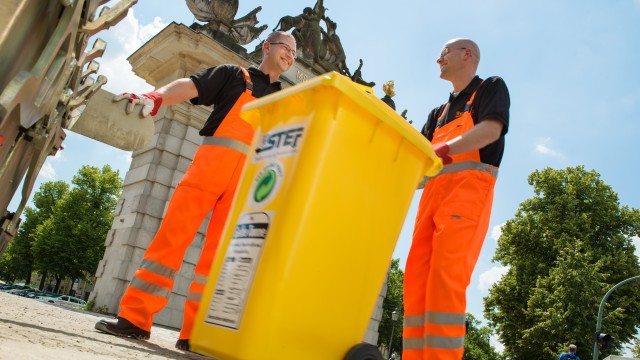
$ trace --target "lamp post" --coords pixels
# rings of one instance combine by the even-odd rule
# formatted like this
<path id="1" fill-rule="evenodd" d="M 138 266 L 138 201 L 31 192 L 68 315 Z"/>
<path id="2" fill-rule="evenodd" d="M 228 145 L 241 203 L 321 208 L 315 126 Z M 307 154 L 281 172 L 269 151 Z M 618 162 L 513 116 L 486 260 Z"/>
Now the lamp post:
<path id="1" fill-rule="evenodd" d="M 602 316 L 604 305 L 607 299 L 613 291 L 622 285 L 629 282 L 636 280 L 640 280 L 640 276 L 636 276 L 624 280 L 614 286 L 606 293 L 601 302 L 599 307 L 596 328 L 596 338 L 594 339 L 593 354 L 593 360 L 597 360 L 599 355 L 598 339 L 597 336 L 600 332 L 602 323 Z"/>
<path id="2" fill-rule="evenodd" d="M 388 358 L 390 358 L 392 353 L 392 349 L 391 346 L 393 338 L 394 331 L 395 327 L 395 323 L 398 319 L 399 315 L 396 308 L 396 310 L 393 311 L 391 315 L 392 323 L 392 329 L 389 343 Z"/>

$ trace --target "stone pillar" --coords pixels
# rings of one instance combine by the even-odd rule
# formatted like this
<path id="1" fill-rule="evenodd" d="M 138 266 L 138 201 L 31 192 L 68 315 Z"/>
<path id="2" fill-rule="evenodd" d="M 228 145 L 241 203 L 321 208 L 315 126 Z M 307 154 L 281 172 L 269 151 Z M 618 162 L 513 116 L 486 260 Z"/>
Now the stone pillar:
<path id="1" fill-rule="evenodd" d="M 105 241 L 106 250 L 96 272 L 97 281 L 91 296 L 98 306 L 106 306 L 109 312 L 117 314 L 121 297 L 141 262 L 145 251 L 158 229 L 174 190 L 190 164 L 201 139 L 198 133 L 212 109 L 184 102 L 177 105 L 162 107 L 155 118 L 155 134 L 148 146 L 132 154 L 132 162 L 124 180 L 123 193 L 116 207 L 114 221 Z M 157 88 L 177 79 L 186 77 L 202 69 L 222 64 L 236 64 L 249 67 L 252 63 L 218 42 L 181 24 L 171 23 L 128 58 L 136 74 Z M 209 216 L 201 226 L 193 242 L 187 251 L 168 304 L 153 320 L 157 324 L 177 328 L 181 328 L 183 306 L 195 265 L 199 257 Z M 296 65 L 281 77 L 286 86 L 306 80 L 318 74 L 300 64 Z M 382 301 L 387 290 L 384 286 L 365 337 L 365 341 L 375 344 L 378 337 L 377 329 L 382 313 Z"/>

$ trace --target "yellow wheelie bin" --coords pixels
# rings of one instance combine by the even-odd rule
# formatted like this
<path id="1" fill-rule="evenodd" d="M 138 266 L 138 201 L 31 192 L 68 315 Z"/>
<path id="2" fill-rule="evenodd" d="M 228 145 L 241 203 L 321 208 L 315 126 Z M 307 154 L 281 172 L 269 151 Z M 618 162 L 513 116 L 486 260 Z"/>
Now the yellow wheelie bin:
<path id="1" fill-rule="evenodd" d="M 374 345 L 361 344 L 386 274 L 394 249 L 417 185 L 425 175 L 434 175 L 443 167 L 427 140 L 387 105 L 343 75 L 331 72 L 246 104 L 241 116 L 255 126 L 254 151 L 248 158 L 199 310 L 190 342 L 193 351 L 220 359 L 256 360 L 287 359 L 293 360 L 370 359 L 381 358 Z"/>

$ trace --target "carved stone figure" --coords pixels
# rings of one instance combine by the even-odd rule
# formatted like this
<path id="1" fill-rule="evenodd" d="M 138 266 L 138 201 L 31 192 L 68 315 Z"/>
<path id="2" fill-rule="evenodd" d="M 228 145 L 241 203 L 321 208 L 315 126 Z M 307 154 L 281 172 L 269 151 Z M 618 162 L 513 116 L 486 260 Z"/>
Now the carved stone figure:
<path id="1" fill-rule="evenodd" d="M 238 10 L 239 0 L 186 0 L 186 4 L 198 21 L 207 22 L 205 25 L 194 23 L 190 28 L 204 33 L 213 38 L 241 45 L 248 44 L 259 36 L 263 31 L 267 29 L 267 24 L 256 28 L 255 25 L 259 22 L 256 15 L 262 8 L 258 7 L 239 19 L 234 19 Z"/>
<path id="2" fill-rule="evenodd" d="M 375 86 L 375 82 L 367 82 L 362 78 L 362 74 L 361 70 L 363 66 L 363 61 L 361 58 L 359 61 L 360 65 L 359 66 L 351 78 L 354 82 L 370 87 L 374 87 Z"/>
<path id="3" fill-rule="evenodd" d="M 304 20 L 303 15 L 293 16 L 288 16 L 288 15 L 281 18 L 276 26 L 272 31 L 282 31 L 286 32 L 292 29 L 292 28 L 296 28 L 301 29 L 304 24 Z"/>
<path id="4" fill-rule="evenodd" d="M 242 45 L 247 44 L 251 42 L 259 36 L 263 31 L 267 29 L 268 25 L 263 25 L 259 27 L 255 27 L 259 22 L 257 18 L 257 13 L 263 8 L 257 7 L 246 15 L 240 18 L 233 21 L 234 25 L 231 29 L 231 35 L 238 43 Z"/>
<path id="5" fill-rule="evenodd" d="M 407 119 L 409 124 L 412 124 L 412 120 L 408 120 L 407 117 L 406 115 L 408 110 L 406 109 L 401 113 L 401 117 L 403 117 L 406 121 Z"/>
<path id="6" fill-rule="evenodd" d="M 193 13 L 197 20 L 204 22 L 219 22 L 224 23 L 230 27 L 233 20 L 238 10 L 239 4 L 239 0 L 186 0 L 186 3 L 190 11 Z"/>
<path id="7" fill-rule="evenodd" d="M 303 20 L 302 27 L 293 29 L 292 34 L 296 39 L 298 44 L 301 48 L 304 59 L 319 62 L 320 58 L 318 53 L 322 37 L 322 30 L 320 23 L 324 15 L 324 8 L 322 5 L 323 0 L 318 0 L 314 9 L 308 7 L 303 10 L 302 18 Z"/>
<path id="8" fill-rule="evenodd" d="M 321 46 L 319 50 L 319 56 L 321 60 L 329 64 L 329 66 L 332 70 L 336 70 L 340 73 L 345 75 L 351 77 L 350 72 L 346 64 L 346 55 L 339 37 L 336 33 L 337 24 L 328 17 L 325 17 L 324 20 L 327 28 L 327 32 L 322 31 L 323 37 Z"/>

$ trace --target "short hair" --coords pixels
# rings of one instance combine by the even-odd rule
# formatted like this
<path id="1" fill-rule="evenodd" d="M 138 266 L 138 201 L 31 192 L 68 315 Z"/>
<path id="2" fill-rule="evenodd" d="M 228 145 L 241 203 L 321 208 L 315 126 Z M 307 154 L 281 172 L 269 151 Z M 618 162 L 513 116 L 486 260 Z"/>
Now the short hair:
<path id="1" fill-rule="evenodd" d="M 286 32 L 282 31 L 276 31 L 271 33 L 270 33 L 265 40 L 265 42 L 276 42 L 280 40 L 284 37 L 288 37 L 294 41 L 294 45 L 296 43 L 295 38 L 294 36 Z"/>
<path id="2" fill-rule="evenodd" d="M 569 346 L 569 350 L 571 353 L 575 353 L 577 350 L 577 346 L 573 344 L 570 344 Z"/>

